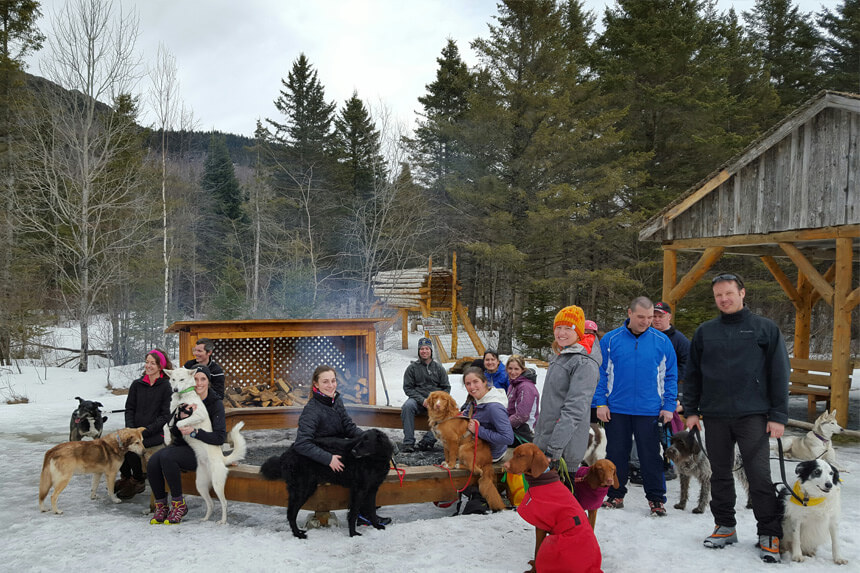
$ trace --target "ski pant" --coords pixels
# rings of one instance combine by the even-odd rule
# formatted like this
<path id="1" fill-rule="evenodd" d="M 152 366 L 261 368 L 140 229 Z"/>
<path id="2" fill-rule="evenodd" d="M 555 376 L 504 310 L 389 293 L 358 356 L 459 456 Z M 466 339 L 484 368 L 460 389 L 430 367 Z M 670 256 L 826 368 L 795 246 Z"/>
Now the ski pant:
<path id="1" fill-rule="evenodd" d="M 634 436 L 637 446 L 641 474 L 646 497 L 650 501 L 666 502 L 666 489 L 663 462 L 660 452 L 661 426 L 659 416 L 644 416 L 612 413 L 610 421 L 605 424 L 607 440 L 607 458 L 615 464 L 620 488 L 609 487 L 608 498 L 623 498 L 628 491 L 626 487 L 629 475 L 629 458 Z"/>
<path id="2" fill-rule="evenodd" d="M 181 471 L 194 471 L 197 467 L 197 461 L 194 453 L 189 445 L 171 445 L 154 453 L 147 464 L 147 475 L 153 495 L 157 500 L 166 499 L 165 480 L 173 498 L 178 498 L 182 496 Z"/>

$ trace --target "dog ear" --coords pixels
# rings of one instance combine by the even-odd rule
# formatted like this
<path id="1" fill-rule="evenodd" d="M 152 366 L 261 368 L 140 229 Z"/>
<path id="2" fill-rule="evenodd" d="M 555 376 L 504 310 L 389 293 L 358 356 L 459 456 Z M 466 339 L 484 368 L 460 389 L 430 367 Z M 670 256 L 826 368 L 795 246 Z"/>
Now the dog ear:
<path id="1" fill-rule="evenodd" d="M 172 377 L 173 372 L 174 374 L 175 368 L 174 370 L 164 369 L 163 372 L 169 376 L 167 377 Z"/>
<path id="2" fill-rule="evenodd" d="M 833 480 L 834 484 L 838 484 L 842 482 L 839 475 L 839 471 L 833 464 L 829 464 L 832 469 L 833 473 Z"/>
<path id="3" fill-rule="evenodd" d="M 102 403 L 95 401 L 97 402 L 94 402 L 92 403 L 100 408 L 104 407 Z"/>
<path id="4" fill-rule="evenodd" d="M 532 455 L 532 460 L 530 466 L 530 475 L 534 477 L 541 475 L 548 468 L 549 464 L 547 457 L 536 445 L 534 448 L 530 448 Z"/>
<path id="5" fill-rule="evenodd" d="M 75 399 L 77 399 L 79 402 L 79 406 L 80 404 L 81 403 L 85 401 L 80 397 L 76 396 Z"/>
<path id="6" fill-rule="evenodd" d="M 107 415 L 102 417 L 102 422 L 106 422 L 108 419 Z"/>

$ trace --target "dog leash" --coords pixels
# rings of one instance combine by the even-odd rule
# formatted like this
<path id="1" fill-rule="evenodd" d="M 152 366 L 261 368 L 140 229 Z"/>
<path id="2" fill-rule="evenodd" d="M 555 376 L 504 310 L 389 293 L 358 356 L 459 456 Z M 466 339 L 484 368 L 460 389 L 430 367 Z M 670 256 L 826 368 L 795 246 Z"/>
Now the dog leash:
<path id="1" fill-rule="evenodd" d="M 405 476 L 406 470 L 404 469 L 398 468 L 397 464 L 393 457 L 390 460 L 393 467 L 398 476 L 399 480 L 400 487 L 403 487 L 403 481 Z"/>
<path id="2" fill-rule="evenodd" d="M 782 483 L 796 500 L 803 506 L 807 506 L 807 501 L 799 496 L 792 487 L 788 485 L 785 470 L 783 445 L 781 438 L 777 438 L 778 450 Z"/>

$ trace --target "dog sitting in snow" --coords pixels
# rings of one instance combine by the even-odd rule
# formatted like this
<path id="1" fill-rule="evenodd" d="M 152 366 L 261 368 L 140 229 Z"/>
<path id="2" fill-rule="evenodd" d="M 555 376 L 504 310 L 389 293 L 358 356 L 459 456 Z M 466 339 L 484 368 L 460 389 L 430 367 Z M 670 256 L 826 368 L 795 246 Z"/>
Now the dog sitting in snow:
<path id="1" fill-rule="evenodd" d="M 824 412 L 814 422 L 813 429 L 801 438 L 783 438 L 785 457 L 801 460 L 823 459 L 831 464 L 836 465 L 836 454 L 831 439 L 834 434 L 840 433 L 844 430 L 836 421 L 837 409 L 830 412 Z"/>
<path id="2" fill-rule="evenodd" d="M 195 485 L 198 492 L 206 504 L 206 514 L 201 520 L 205 521 L 209 519 L 215 506 L 208 491 L 212 486 L 221 504 L 222 514 L 218 524 L 225 524 L 227 520 L 227 508 L 224 490 L 228 473 L 227 467 L 243 459 L 246 453 L 246 442 L 240 431 L 245 423 L 240 421 L 230 431 L 228 441 L 233 444 L 233 452 L 225 457 L 220 446 L 209 444 L 185 434 L 184 439 L 193 450 L 197 461 Z M 182 427 L 188 426 L 210 432 L 212 425 L 206 407 L 196 391 L 196 383 L 194 377 L 198 369 L 177 368 L 173 370 L 164 370 L 170 379 L 173 392 L 171 399 L 171 417 L 164 428 L 165 446 L 172 442 L 171 426 Z"/>
<path id="3" fill-rule="evenodd" d="M 794 495 L 784 494 L 783 540 L 781 551 L 791 554 L 792 561 L 804 561 L 806 557 L 815 556 L 817 547 L 826 542 L 829 533 L 831 544 L 833 561 L 838 564 L 848 563 L 840 555 L 838 539 L 838 521 L 840 513 L 840 479 L 838 469 L 826 461 L 818 459 L 801 462 L 794 470 L 798 478 L 793 487 Z"/>
<path id="4" fill-rule="evenodd" d="M 107 416 L 102 416 L 101 409 L 104 405 L 96 401 L 85 400 L 80 397 L 75 397 L 79 402 L 78 406 L 73 412 L 71 416 L 69 441 L 76 441 L 81 440 L 85 437 L 96 439 L 101 437 L 103 428 L 103 422 L 107 421 Z"/>

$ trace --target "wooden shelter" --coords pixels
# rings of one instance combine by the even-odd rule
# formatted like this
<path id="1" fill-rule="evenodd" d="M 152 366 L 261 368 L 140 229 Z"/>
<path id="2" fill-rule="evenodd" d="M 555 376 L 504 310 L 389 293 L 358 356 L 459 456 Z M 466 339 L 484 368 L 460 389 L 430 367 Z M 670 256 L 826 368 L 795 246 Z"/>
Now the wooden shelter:
<path id="1" fill-rule="evenodd" d="M 848 394 L 852 370 L 851 349 L 851 314 L 860 301 L 854 267 L 860 259 L 860 95 L 821 91 L 743 151 L 646 222 L 638 238 L 663 243 L 663 299 L 674 306 L 725 253 L 759 256 L 796 308 L 793 369 L 792 391 L 809 395 L 813 414 L 816 401 L 827 400 L 838 410 L 838 420 L 844 428 L 848 418 Z M 809 359 L 811 308 L 821 299 L 833 309 L 832 360 L 825 364 L 813 365 Z M 686 274 L 678 278 L 677 255 L 678 251 L 699 252 L 702 256 Z M 810 369 L 824 370 L 827 388 L 817 391 L 802 388 L 812 375 L 801 376 Z M 795 281 L 783 270 L 778 261 L 791 265 L 797 272 Z"/>
<path id="2" fill-rule="evenodd" d="M 409 269 L 380 272 L 373 279 L 373 293 L 384 305 L 398 310 L 402 325 L 402 349 L 408 349 L 408 312 L 419 312 L 424 319 L 425 335 L 431 337 L 438 352 L 440 361 L 445 362 L 458 357 L 458 327 L 461 323 L 477 352 L 483 356 L 484 347 L 468 316 L 468 309 L 460 303 L 458 294 L 462 287 L 457 279 L 456 252 L 453 256 L 452 268 L 433 268 L 432 257 L 428 262 L 428 268 Z M 451 345 L 449 354 L 440 339 L 440 334 L 447 331 L 447 326 L 438 321 L 434 321 L 433 313 L 443 313 L 450 318 Z"/>
<path id="3" fill-rule="evenodd" d="M 339 382 L 338 389 L 347 403 L 376 404 L 376 323 L 384 319 L 323 319 L 200 321 L 176 321 L 165 331 L 179 334 L 180 364 L 194 358 L 192 350 L 199 338 L 211 338 L 215 347 L 213 357 L 224 368 L 228 393 L 232 389 L 264 384 L 274 388 L 279 380 L 287 382 L 299 397 L 298 404 L 306 400 L 314 369 L 321 364 L 328 364 L 336 370 Z"/>

